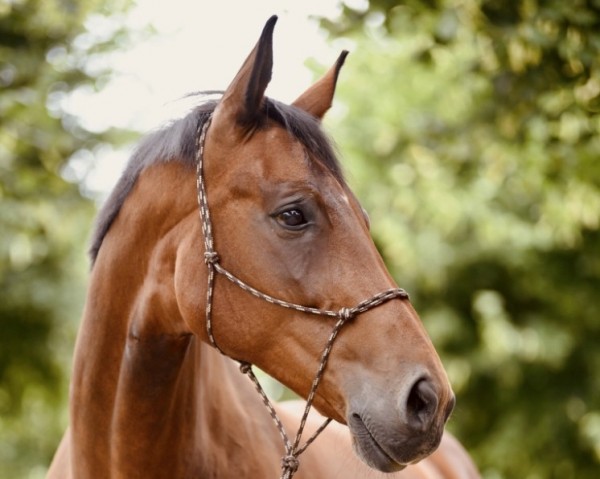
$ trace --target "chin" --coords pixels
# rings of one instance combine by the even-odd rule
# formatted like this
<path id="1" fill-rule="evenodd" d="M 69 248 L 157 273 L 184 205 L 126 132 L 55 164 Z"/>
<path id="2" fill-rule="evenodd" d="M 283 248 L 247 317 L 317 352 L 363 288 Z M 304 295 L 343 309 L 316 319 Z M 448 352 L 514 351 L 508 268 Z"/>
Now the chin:
<path id="1" fill-rule="evenodd" d="M 432 453 L 438 446 L 441 439 L 441 433 L 436 432 L 418 437 L 405 435 L 400 431 L 396 431 L 396 435 L 390 436 L 386 430 L 385 425 L 379 426 L 364 420 L 359 415 L 353 415 L 348 422 L 352 437 L 353 448 L 358 457 L 370 467 L 379 471 L 386 473 L 398 472 L 406 468 L 410 464 L 418 462 Z"/>

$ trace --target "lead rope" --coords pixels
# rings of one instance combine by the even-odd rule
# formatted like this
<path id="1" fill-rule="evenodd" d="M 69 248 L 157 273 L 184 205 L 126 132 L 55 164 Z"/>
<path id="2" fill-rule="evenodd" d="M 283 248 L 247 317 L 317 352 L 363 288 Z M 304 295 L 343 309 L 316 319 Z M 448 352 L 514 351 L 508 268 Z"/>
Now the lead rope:
<path id="1" fill-rule="evenodd" d="M 222 266 L 218 255 L 214 248 L 212 228 L 203 172 L 204 148 L 207 131 L 212 119 L 212 114 L 203 122 L 200 118 L 197 134 L 197 188 L 199 211 L 204 242 L 204 258 L 208 269 L 206 309 L 206 332 L 211 345 L 224 355 L 228 356 L 218 345 L 214 337 L 212 327 L 212 307 L 216 274 L 220 274 L 245 291 L 256 297 L 281 307 L 315 315 L 337 318 L 321 356 L 318 369 L 311 386 L 299 427 L 293 442 L 289 438 L 282 423 L 270 401 L 248 362 L 240 361 L 240 371 L 249 377 L 260 395 L 282 438 L 285 452 L 281 462 L 281 479 L 292 479 L 299 466 L 299 457 L 326 427 L 331 422 L 331 418 L 326 419 L 320 427 L 308 438 L 304 444 L 300 445 L 302 436 L 310 410 L 323 375 L 335 340 L 343 325 L 356 316 L 395 298 L 409 299 L 408 293 L 400 288 L 389 289 L 361 302 L 353 308 L 343 308 L 338 311 L 328 310 L 303 306 L 275 298 L 252 287 L 231 273 Z"/>

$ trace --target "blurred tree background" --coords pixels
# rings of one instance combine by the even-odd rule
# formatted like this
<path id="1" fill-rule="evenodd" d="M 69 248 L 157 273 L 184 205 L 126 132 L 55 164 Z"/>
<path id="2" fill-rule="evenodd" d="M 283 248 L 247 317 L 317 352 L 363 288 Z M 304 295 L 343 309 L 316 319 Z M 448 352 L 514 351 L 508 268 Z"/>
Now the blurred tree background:
<path id="1" fill-rule="evenodd" d="M 67 160 L 77 154 L 87 154 L 103 142 L 119 143 L 126 134 L 109 131 L 98 133 L 88 131 L 62 107 L 63 100 L 77 88 L 100 89 L 110 76 L 110 72 L 101 66 L 101 55 L 127 42 L 128 33 L 119 27 L 118 15 L 128 9 L 128 0 L 0 0 L 0 479 L 43 477 L 66 424 L 66 405 L 71 354 L 76 327 L 84 298 L 87 269 L 85 249 L 95 207 L 92 202 L 82 196 L 77 186 L 63 177 L 83 177 L 85 173 L 69 171 Z M 88 30 L 89 22 L 97 24 L 111 15 L 111 28 Z"/>
<path id="2" fill-rule="evenodd" d="M 600 0 L 404 0 L 346 0 L 339 18 L 320 19 L 332 43 L 352 50 L 338 86 L 336 106 L 326 121 L 341 149 L 351 183 L 371 215 L 373 236 L 399 284 L 408 289 L 444 361 L 459 401 L 449 427 L 472 453 L 486 479 L 597 478 L 600 463 L 600 233 Z M 131 137 L 126 131 L 90 131 L 64 107 L 64 100 L 75 90 L 99 91 L 112 77 L 103 55 L 131 41 L 120 17 L 129 9 L 130 0 L 0 0 L 0 479 L 42 478 L 67 421 L 66 396 L 74 336 L 84 298 L 87 269 L 85 250 L 95 208 L 78 187 L 99 144 L 120 144 Z"/>
<path id="3" fill-rule="evenodd" d="M 371 216 L 373 235 L 399 284 L 409 291 L 445 363 L 458 397 L 458 407 L 449 426 L 472 453 L 485 478 L 596 478 L 600 468 L 600 0 L 405 0 L 347 1 L 340 18 L 320 20 L 333 41 L 352 50 L 339 85 L 337 116 L 328 123 L 344 154 L 351 181 Z"/>

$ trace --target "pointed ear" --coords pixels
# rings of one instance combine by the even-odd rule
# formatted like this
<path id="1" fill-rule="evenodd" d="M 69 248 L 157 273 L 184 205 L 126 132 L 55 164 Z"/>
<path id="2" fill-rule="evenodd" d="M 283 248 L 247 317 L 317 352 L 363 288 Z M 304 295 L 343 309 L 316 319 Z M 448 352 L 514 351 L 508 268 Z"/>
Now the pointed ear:
<path id="1" fill-rule="evenodd" d="M 338 58 L 334 66 L 318 81 L 302 94 L 299 98 L 294 101 L 293 105 L 309 113 L 318 119 L 322 119 L 331 106 L 339 73 L 349 52 L 344 49 Z"/>
<path id="2" fill-rule="evenodd" d="M 272 40 L 274 27 L 278 16 L 272 16 L 266 23 L 258 42 L 225 92 L 213 115 L 212 129 L 217 131 L 220 127 L 235 128 L 241 126 L 246 128 L 250 127 L 259 120 L 265 90 L 271 79 L 273 60 Z"/>

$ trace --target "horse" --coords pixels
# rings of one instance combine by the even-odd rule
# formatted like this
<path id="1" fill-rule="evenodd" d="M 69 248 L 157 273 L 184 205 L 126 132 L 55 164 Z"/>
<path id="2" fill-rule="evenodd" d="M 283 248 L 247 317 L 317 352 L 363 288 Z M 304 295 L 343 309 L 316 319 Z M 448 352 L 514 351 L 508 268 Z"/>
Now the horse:
<path id="1" fill-rule="evenodd" d="M 478 472 L 463 447 L 444 430 L 456 400 L 440 360 L 405 291 L 397 287 L 370 237 L 368 216 L 348 186 L 332 145 L 320 122 L 331 105 L 339 73 L 348 52 L 343 52 L 330 70 L 289 106 L 265 96 L 273 64 L 273 32 L 277 17 L 271 17 L 237 75 L 218 99 L 205 99 L 188 114 L 143 139 L 99 215 L 90 250 L 92 263 L 88 292 L 75 348 L 70 394 L 70 422 L 48 471 L 49 479 L 160 478 L 379 478 L 478 478 Z M 252 367 L 256 366 L 308 401 L 273 404 L 264 393 Z"/>

